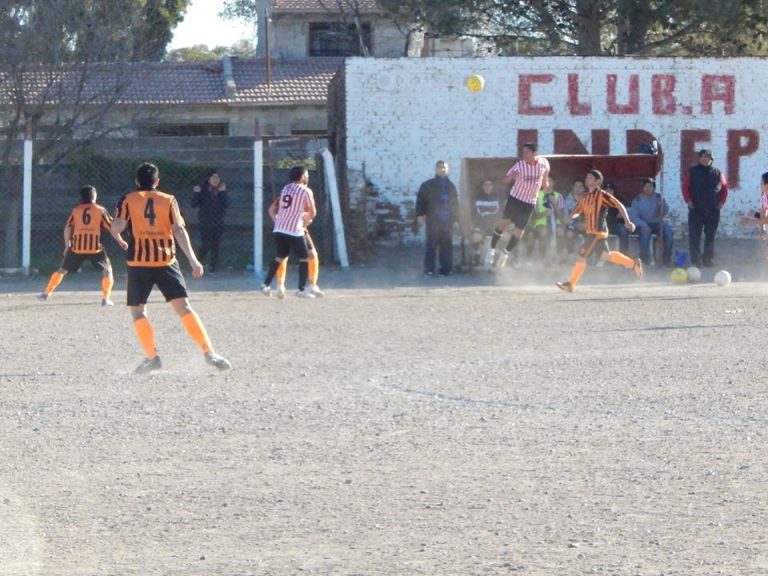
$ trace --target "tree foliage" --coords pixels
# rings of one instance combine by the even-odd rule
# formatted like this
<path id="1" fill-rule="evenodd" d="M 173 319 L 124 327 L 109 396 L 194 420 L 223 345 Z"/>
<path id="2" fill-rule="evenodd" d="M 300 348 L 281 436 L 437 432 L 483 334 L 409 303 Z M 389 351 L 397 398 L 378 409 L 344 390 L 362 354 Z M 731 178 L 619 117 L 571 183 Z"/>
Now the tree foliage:
<path id="1" fill-rule="evenodd" d="M 118 128 L 106 119 L 132 81 L 129 61 L 159 60 L 163 57 L 174 26 L 181 20 L 190 0 L 0 0 L 0 127 L 3 137 L 0 144 L 0 164 L 4 170 L 0 198 L 5 209 L 3 216 L 4 246 L 3 264 L 12 268 L 19 265 L 18 242 L 21 178 L 18 150 L 19 139 L 29 132 L 40 139 L 35 146 L 35 157 L 58 162 L 91 139 L 106 135 Z M 98 64 L 105 62 L 112 63 L 108 70 Z M 99 75 L 98 82 L 91 81 L 95 73 Z"/>
<path id="2" fill-rule="evenodd" d="M 763 55 L 767 53 L 768 9 L 764 0 L 602 0 L 474 0 L 379 0 L 382 7 L 396 19 L 411 15 L 411 25 L 441 34 L 473 36 L 494 43 L 503 54 L 547 55 L 558 54 L 593 55 L 677 55 L 698 56 Z"/>
<path id="3" fill-rule="evenodd" d="M 255 48 L 252 42 L 244 39 L 239 41 L 232 46 L 228 47 L 224 46 L 218 46 L 211 48 L 206 45 L 197 45 L 173 50 L 168 53 L 166 60 L 174 62 L 189 61 L 199 61 L 218 60 L 227 55 L 245 58 L 255 56 Z"/>

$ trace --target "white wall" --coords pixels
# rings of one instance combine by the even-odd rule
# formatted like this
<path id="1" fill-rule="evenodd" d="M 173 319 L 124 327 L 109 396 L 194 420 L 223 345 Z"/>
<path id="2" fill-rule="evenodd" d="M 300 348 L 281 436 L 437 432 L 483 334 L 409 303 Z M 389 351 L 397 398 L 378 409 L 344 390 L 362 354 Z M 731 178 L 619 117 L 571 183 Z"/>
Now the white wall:
<path id="1" fill-rule="evenodd" d="M 643 129 L 655 135 L 664 151 L 663 191 L 680 222 L 686 214 L 680 191 L 681 171 L 696 160 L 694 151 L 703 147 L 714 149 L 717 165 L 734 185 L 723 213 L 722 232 L 737 232 L 737 212 L 758 206 L 760 175 L 768 169 L 768 100 L 763 95 L 762 79 L 768 76 L 768 61 L 756 59 L 641 59 L 564 57 L 516 58 L 470 59 L 350 59 L 346 61 L 347 155 L 349 170 L 363 170 L 387 201 L 397 204 L 413 199 L 420 183 L 431 176 L 437 158 L 450 162 L 452 180 L 460 182 L 460 162 L 463 157 L 512 156 L 517 154 L 518 130 L 538 130 L 539 147 L 542 154 L 553 154 L 554 131 L 572 129 L 590 151 L 592 130 L 610 130 L 610 154 L 627 154 L 626 130 Z M 486 83 L 483 93 L 470 93 L 463 83 L 468 74 L 482 74 Z"/>

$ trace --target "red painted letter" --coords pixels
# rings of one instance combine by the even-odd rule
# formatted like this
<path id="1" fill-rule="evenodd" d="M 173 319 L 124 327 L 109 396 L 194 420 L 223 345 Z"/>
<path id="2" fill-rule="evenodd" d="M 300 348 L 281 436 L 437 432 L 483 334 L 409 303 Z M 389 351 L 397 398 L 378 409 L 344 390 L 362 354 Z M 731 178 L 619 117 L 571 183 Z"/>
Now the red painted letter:
<path id="1" fill-rule="evenodd" d="M 532 103 L 532 84 L 537 83 L 548 84 L 554 80 L 554 75 L 545 74 L 539 75 L 521 75 L 519 79 L 519 101 L 518 110 L 520 115 L 554 115 L 554 110 L 552 106 L 534 106 Z"/>
<path id="2" fill-rule="evenodd" d="M 675 113 L 677 104 L 674 92 L 676 85 L 676 77 L 673 75 L 652 75 L 652 101 L 653 113 L 660 115 L 670 115 Z"/>
<path id="3" fill-rule="evenodd" d="M 617 114 L 639 114 L 639 75 L 634 74 L 629 77 L 629 100 L 627 104 L 617 104 L 617 82 L 618 76 L 614 74 L 608 75 L 607 92 L 607 109 L 608 113 Z"/>
<path id="4" fill-rule="evenodd" d="M 714 75 L 705 75 L 702 80 L 701 96 L 702 102 L 702 114 L 712 114 L 712 102 L 718 100 L 724 102 L 724 113 L 729 114 L 734 114 L 735 88 L 735 77 L 727 75 L 718 76 Z"/>
<path id="5" fill-rule="evenodd" d="M 741 130 L 729 130 L 727 138 L 727 173 L 730 187 L 738 188 L 740 184 L 740 158 L 754 154 L 758 150 L 759 144 L 759 134 L 756 130 L 746 129 Z"/>
<path id="6" fill-rule="evenodd" d="M 698 162 L 698 158 L 696 150 L 702 147 L 701 143 L 708 144 L 711 140 L 711 130 L 681 130 L 680 151 L 680 156 L 681 162 L 680 169 L 681 183 L 687 170 L 692 166 Z"/>
<path id="7" fill-rule="evenodd" d="M 568 74 L 568 106 L 571 114 L 575 116 L 584 115 L 590 115 L 592 110 L 591 104 L 579 102 L 579 78 L 578 74 Z"/>

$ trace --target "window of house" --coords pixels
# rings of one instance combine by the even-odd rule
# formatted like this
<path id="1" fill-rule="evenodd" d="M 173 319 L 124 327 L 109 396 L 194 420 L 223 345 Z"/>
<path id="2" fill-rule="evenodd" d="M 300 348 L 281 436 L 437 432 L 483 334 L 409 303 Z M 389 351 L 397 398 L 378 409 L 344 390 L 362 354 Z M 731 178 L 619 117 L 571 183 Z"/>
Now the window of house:
<path id="1" fill-rule="evenodd" d="M 358 56 L 363 55 L 360 44 L 357 28 L 353 25 L 337 22 L 318 22 L 309 24 L 309 56 Z M 361 27 L 362 31 L 363 41 L 369 53 L 371 52 L 371 23 L 362 23 Z"/>
<path id="2" fill-rule="evenodd" d="M 229 136 L 229 123 L 179 123 L 177 124 L 146 124 L 140 125 L 138 131 L 140 137 L 166 137 L 189 136 Z"/>

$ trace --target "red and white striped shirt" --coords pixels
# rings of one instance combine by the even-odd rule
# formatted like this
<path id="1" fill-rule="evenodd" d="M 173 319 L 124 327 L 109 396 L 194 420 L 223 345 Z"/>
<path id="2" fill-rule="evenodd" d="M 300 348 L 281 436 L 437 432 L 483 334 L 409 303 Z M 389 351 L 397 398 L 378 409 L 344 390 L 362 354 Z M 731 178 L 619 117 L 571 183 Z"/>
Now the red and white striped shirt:
<path id="1" fill-rule="evenodd" d="M 761 194 L 760 201 L 760 211 L 762 212 L 766 210 L 768 210 L 768 195 L 765 194 Z"/>
<path id="2" fill-rule="evenodd" d="M 274 225 L 274 232 L 278 232 L 294 236 L 303 236 L 306 230 L 304 220 L 304 215 L 310 207 L 314 205 L 314 198 L 312 190 L 308 187 L 297 182 L 293 182 L 285 186 L 281 191 L 278 202 L 278 209 Z"/>
<path id="3" fill-rule="evenodd" d="M 539 156 L 533 164 L 520 160 L 512 166 L 506 175 L 507 177 L 514 176 L 515 180 L 510 191 L 510 196 L 514 197 L 524 202 L 531 204 L 536 204 L 538 192 L 543 186 L 543 175 L 550 170 L 550 164 L 546 158 Z"/>

